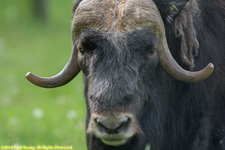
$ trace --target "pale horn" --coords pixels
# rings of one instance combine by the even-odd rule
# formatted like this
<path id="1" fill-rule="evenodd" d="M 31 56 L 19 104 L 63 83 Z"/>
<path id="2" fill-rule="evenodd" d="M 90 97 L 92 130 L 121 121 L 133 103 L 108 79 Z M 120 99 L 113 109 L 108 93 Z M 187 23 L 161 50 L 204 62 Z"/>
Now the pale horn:
<path id="1" fill-rule="evenodd" d="M 159 60 L 160 64 L 164 70 L 170 74 L 171 76 L 180 81 L 184 82 L 193 83 L 201 81 L 209 77 L 213 71 L 214 69 L 214 65 L 211 63 L 210 63 L 203 69 L 199 71 L 195 71 L 193 72 L 185 70 L 175 61 L 170 52 L 166 41 L 165 37 L 160 41 L 162 42 L 159 46 L 158 52 Z"/>
<path id="2" fill-rule="evenodd" d="M 26 74 L 26 78 L 32 83 L 38 86 L 46 88 L 52 88 L 61 86 L 66 84 L 69 82 L 79 73 L 80 69 L 78 65 L 77 58 L 78 53 L 76 48 L 74 45 L 73 48 L 71 56 L 68 62 L 61 72 L 54 76 L 50 77 L 40 77 L 35 75 L 31 73 L 30 72 Z"/>
<path id="3" fill-rule="evenodd" d="M 159 62 L 163 69 L 167 72 L 174 78 L 177 80 L 184 82 L 193 83 L 201 81 L 209 77 L 213 71 L 214 69 L 214 65 L 211 63 L 210 63 L 203 69 L 199 71 L 188 71 L 182 68 L 175 60 L 171 54 L 169 49 L 168 46 L 166 38 L 164 23 L 163 22 L 160 14 L 156 6 L 152 0 L 151 10 L 153 14 L 155 14 L 151 16 L 155 18 L 150 18 L 153 20 L 151 25 L 151 29 L 157 36 L 159 40 L 159 44 L 158 51 Z"/>

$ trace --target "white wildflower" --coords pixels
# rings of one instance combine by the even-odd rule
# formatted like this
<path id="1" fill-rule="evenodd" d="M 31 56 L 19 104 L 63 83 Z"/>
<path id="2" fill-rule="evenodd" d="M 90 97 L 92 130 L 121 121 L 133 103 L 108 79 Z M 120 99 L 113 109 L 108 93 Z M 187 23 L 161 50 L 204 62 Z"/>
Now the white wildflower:
<path id="1" fill-rule="evenodd" d="M 76 111 L 72 110 L 69 110 L 67 113 L 67 118 L 71 120 L 76 119 L 77 115 Z"/>
<path id="2" fill-rule="evenodd" d="M 4 98 L 0 98 L 0 105 L 3 107 L 8 107 L 11 103 L 11 98 L 9 97 L 2 97 Z"/>
<path id="3" fill-rule="evenodd" d="M 67 101 L 67 100 L 66 96 L 59 96 L 56 101 L 58 105 L 66 105 Z"/>
<path id="4" fill-rule="evenodd" d="M 18 126 L 19 124 L 19 119 L 18 118 L 14 116 L 15 117 L 11 117 L 9 120 L 10 125 L 14 126 Z"/>
<path id="5" fill-rule="evenodd" d="M 32 113 L 35 118 L 40 119 L 43 117 L 44 113 L 42 109 L 40 108 L 36 108 L 32 110 Z"/>

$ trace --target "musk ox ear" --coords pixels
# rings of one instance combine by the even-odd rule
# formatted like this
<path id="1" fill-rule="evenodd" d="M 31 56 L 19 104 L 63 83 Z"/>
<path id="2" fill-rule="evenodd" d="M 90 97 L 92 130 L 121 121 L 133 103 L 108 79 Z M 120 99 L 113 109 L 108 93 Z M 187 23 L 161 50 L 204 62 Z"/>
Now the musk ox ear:
<path id="1" fill-rule="evenodd" d="M 166 23 L 171 23 L 179 14 L 182 10 L 186 3 L 190 1 L 188 0 L 165 0 L 159 1 L 161 0 L 154 0 L 157 2 L 155 2 L 161 14 L 162 18 L 165 24 Z"/>

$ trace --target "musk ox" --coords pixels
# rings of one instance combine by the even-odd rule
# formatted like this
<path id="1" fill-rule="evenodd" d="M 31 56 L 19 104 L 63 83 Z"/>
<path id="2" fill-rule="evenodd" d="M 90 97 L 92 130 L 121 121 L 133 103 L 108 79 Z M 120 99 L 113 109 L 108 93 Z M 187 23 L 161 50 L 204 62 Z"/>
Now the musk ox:
<path id="1" fill-rule="evenodd" d="M 47 78 L 39 77 L 31 73 L 26 74 L 27 79 L 37 86 L 49 88 L 61 86 L 72 80 L 81 70 L 84 74 L 85 84 L 85 93 L 87 109 L 86 128 L 88 150 L 144 150 L 146 145 L 150 145 L 151 150 L 225 150 L 225 68 L 225 2 L 221 0 L 125 0 L 77 0 L 74 6 L 74 15 L 72 23 L 72 52 L 70 60 L 60 73 L 52 77 Z"/>

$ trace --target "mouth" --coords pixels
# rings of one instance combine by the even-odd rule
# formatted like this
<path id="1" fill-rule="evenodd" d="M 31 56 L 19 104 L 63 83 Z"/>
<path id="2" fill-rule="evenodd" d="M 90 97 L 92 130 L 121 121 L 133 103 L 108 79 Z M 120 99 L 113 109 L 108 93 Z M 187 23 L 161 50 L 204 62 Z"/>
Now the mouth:
<path id="1" fill-rule="evenodd" d="M 87 134 L 88 134 L 92 135 L 102 141 L 103 144 L 111 146 L 119 146 L 127 144 L 136 134 L 142 134 L 142 131 L 138 123 L 136 117 L 132 114 L 128 113 L 124 113 L 112 114 L 111 112 L 107 114 L 101 113 L 103 114 L 92 114 L 91 119 L 88 125 L 87 132 L 86 130 Z"/>
<path id="2" fill-rule="evenodd" d="M 111 146 L 117 146 L 125 144 L 128 140 L 129 139 L 101 139 L 103 143 L 104 143 Z"/>

